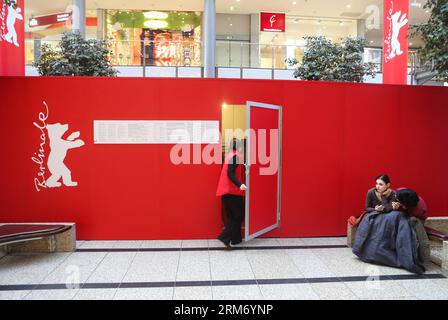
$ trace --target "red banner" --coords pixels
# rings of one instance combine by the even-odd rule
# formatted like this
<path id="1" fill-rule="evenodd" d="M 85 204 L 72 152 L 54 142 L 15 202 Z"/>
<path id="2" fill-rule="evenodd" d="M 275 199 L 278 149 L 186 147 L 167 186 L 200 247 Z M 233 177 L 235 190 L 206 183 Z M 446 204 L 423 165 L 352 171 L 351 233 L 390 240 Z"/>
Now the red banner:
<path id="1" fill-rule="evenodd" d="M 25 63 L 24 20 L 24 0 L 0 0 L 0 76 L 24 76 L 25 72 Z"/>
<path id="2" fill-rule="evenodd" d="M 409 6 L 409 0 L 384 0 L 384 32 L 383 55 L 383 83 L 388 84 L 407 84 L 408 47 Z"/>
<path id="3" fill-rule="evenodd" d="M 271 13 L 261 12 L 260 15 L 260 31 L 265 32 L 285 32 L 285 14 L 283 13 Z"/>

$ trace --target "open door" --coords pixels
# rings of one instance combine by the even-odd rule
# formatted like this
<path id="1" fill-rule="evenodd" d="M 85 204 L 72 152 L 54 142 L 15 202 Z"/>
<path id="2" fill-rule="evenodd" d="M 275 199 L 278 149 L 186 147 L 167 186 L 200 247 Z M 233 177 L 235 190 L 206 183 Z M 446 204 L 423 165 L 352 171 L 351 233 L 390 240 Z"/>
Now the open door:
<path id="1" fill-rule="evenodd" d="M 245 201 L 246 201 L 245 214 L 245 242 L 266 233 L 271 230 L 280 226 L 281 164 L 281 141 L 282 107 L 280 106 L 248 101 L 246 105 L 246 115 L 247 127 L 251 133 L 247 134 L 246 165 L 246 183 L 247 187 Z"/>

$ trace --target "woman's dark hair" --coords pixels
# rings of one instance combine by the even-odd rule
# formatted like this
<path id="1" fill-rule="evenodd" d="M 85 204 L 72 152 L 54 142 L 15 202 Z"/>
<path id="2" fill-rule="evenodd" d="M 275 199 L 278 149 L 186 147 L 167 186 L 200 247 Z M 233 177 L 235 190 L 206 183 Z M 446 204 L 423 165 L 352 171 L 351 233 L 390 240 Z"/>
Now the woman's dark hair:
<path id="1" fill-rule="evenodd" d="M 398 190 L 396 193 L 397 200 L 402 204 L 408 207 L 414 207 L 418 205 L 419 199 L 418 195 L 414 190 L 410 189 L 401 189 L 403 190 Z"/>
<path id="2" fill-rule="evenodd" d="M 230 149 L 232 150 L 236 150 L 240 149 L 241 143 L 240 139 L 234 138 L 230 141 Z"/>
<path id="3" fill-rule="evenodd" d="M 391 183 L 390 182 L 390 179 L 388 175 L 384 174 L 383 174 L 379 175 L 379 176 L 375 178 L 375 181 L 379 179 L 383 181 L 387 184 Z"/>

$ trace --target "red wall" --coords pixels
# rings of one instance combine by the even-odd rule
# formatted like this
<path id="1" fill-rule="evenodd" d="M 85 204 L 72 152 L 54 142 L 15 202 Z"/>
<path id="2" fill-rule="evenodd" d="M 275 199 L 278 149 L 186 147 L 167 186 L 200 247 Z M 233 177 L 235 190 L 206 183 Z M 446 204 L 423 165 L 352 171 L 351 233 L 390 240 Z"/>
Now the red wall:
<path id="1" fill-rule="evenodd" d="M 394 187 L 405 186 L 414 188 L 427 200 L 430 216 L 448 215 L 448 88 L 311 82 L 218 79 L 38 78 L 0 78 L 0 85 L 2 129 L 0 139 L 2 148 L 0 189 L 1 199 L 0 222 L 76 221 L 79 239 L 179 239 L 214 238 L 221 229 L 220 199 L 214 195 L 221 165 L 172 165 L 169 160 L 170 145 L 93 145 L 93 120 L 220 120 L 222 103 L 243 104 L 248 100 L 283 105 L 282 225 L 280 229 L 270 232 L 268 237 L 333 236 L 346 234 L 346 218 L 362 212 L 366 190 L 374 185 L 374 177 L 380 173 L 389 173 Z M 79 130 L 86 145 L 69 151 L 65 162 L 80 185 L 74 188 L 65 187 L 36 191 L 33 181 L 39 171 L 39 166 L 30 160 L 41 144 L 40 131 L 33 124 L 42 110 L 42 101 L 46 101 L 50 109 L 48 123 L 69 123 L 69 132 Z M 48 156 L 48 140 L 45 151 Z"/>

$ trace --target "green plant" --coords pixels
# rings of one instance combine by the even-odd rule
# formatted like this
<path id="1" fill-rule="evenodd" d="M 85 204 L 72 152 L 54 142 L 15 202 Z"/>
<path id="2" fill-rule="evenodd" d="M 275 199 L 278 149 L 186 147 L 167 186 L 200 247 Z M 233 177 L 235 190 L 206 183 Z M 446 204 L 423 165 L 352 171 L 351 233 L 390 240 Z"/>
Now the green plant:
<path id="1" fill-rule="evenodd" d="M 294 77 L 304 80 L 339 81 L 354 82 L 363 82 L 364 76 L 369 75 L 375 77 L 375 65 L 372 63 L 363 63 L 363 56 L 365 40 L 359 38 L 355 39 L 351 38 L 347 38 L 340 43 L 334 43 L 322 36 L 314 36 L 312 37 L 305 37 L 306 45 L 303 58 L 301 62 L 296 59 L 286 59 L 286 63 L 290 66 L 296 66 Z"/>
<path id="2" fill-rule="evenodd" d="M 444 81 L 448 81 L 448 4 L 447 0 L 428 0 L 424 7 L 431 9 L 431 15 L 427 23 L 422 24 L 412 27 L 415 33 L 420 34 L 424 43 L 421 52 L 423 58 L 433 63 L 433 71 L 438 71 L 437 79 Z"/>
<path id="3" fill-rule="evenodd" d="M 41 46 L 41 54 L 38 60 L 34 64 L 40 75 L 45 76 L 116 76 L 117 72 L 110 64 L 110 59 L 111 53 L 108 48 L 107 41 L 89 40 L 83 39 L 80 35 L 72 33 L 64 33 L 57 49 L 55 49 L 48 45 Z"/>

